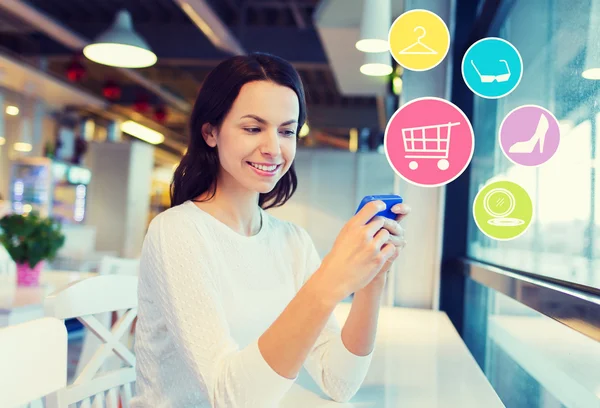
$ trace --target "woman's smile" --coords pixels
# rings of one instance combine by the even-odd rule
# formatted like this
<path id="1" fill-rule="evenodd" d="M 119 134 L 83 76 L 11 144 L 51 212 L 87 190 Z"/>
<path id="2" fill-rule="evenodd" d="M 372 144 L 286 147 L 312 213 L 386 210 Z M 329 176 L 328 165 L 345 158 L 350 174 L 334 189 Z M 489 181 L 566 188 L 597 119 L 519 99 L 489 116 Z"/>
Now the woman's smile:
<path id="1" fill-rule="evenodd" d="M 255 173 L 261 176 L 266 177 L 271 177 L 277 174 L 278 171 L 282 164 L 262 164 L 251 162 L 246 162 L 252 169 Z"/>

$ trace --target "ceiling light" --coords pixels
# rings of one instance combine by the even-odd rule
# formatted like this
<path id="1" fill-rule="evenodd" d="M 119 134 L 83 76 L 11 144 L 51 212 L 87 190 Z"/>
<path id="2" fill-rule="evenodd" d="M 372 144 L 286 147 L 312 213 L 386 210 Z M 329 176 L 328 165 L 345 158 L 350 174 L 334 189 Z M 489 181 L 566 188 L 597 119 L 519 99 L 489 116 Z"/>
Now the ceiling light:
<path id="1" fill-rule="evenodd" d="M 165 138 L 163 134 L 156 131 L 131 120 L 129 120 L 122 123 L 120 127 L 121 131 L 131 135 L 138 138 L 151 144 L 159 144 L 163 142 Z"/>
<path id="2" fill-rule="evenodd" d="M 384 53 L 365 53 L 365 62 L 360 68 L 360 72 L 368 76 L 386 76 L 390 75 L 393 71 L 391 60 L 391 55 L 388 51 Z"/>
<path id="3" fill-rule="evenodd" d="M 83 49 L 83 53 L 89 59 L 100 64 L 111 66 L 127 68 L 138 68 L 147 67 L 155 64 L 157 60 L 157 56 L 152 52 L 148 44 L 134 31 L 131 16 L 129 12 L 125 10 L 121 10 L 117 15 L 111 27 L 106 31 L 96 38 L 94 42 Z"/>
<path id="4" fill-rule="evenodd" d="M 389 51 L 388 37 L 391 24 L 391 7 L 390 0 L 371 0 L 364 2 L 361 24 L 360 37 L 355 45 L 357 49 L 363 52 L 370 53 L 386 52 Z"/>
<path id="5" fill-rule="evenodd" d="M 32 146 L 30 143 L 16 142 L 18 143 L 14 143 L 13 147 L 15 151 L 22 152 L 31 152 L 32 150 Z"/>
<path id="6" fill-rule="evenodd" d="M 389 51 L 389 46 L 387 41 L 376 39 L 365 39 L 357 41 L 355 45 L 358 50 L 364 52 L 382 52 Z"/>
<path id="7" fill-rule="evenodd" d="M 30 118 L 24 118 L 22 121 L 20 135 L 16 141 L 13 145 L 13 148 L 15 151 L 27 153 L 32 151 L 33 140 L 32 133 L 32 124 Z"/>
<path id="8" fill-rule="evenodd" d="M 15 116 L 19 114 L 19 108 L 15 106 L 10 105 L 8 106 L 7 106 L 5 111 L 7 115 Z"/>

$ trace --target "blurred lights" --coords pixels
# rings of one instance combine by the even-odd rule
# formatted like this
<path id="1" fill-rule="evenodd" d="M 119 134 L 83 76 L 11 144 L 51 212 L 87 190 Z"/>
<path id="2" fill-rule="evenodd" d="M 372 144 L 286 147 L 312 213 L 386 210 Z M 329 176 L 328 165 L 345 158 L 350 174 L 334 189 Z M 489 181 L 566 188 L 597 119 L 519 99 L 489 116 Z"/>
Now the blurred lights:
<path id="1" fill-rule="evenodd" d="M 120 127 L 121 131 L 131 135 L 138 138 L 151 144 L 159 144 L 163 142 L 165 138 L 163 134 L 156 131 L 131 120 L 129 120 L 122 123 Z"/>
<path id="2" fill-rule="evenodd" d="M 600 80 L 600 68 L 591 68 L 584 71 L 583 70 L 582 76 L 583 78 L 591 80 Z"/>
<path id="3" fill-rule="evenodd" d="M 26 143 L 18 142 L 13 145 L 14 150 L 20 152 L 31 152 L 32 148 L 32 146 L 30 143 Z"/>
<path id="4" fill-rule="evenodd" d="M 85 209 L 86 185 L 78 185 L 76 188 L 76 196 L 75 205 L 74 220 L 78 222 L 83 221 L 85 214 Z"/>
<path id="5" fill-rule="evenodd" d="M 365 75 L 372 76 L 386 76 L 391 75 L 393 71 L 391 53 L 387 52 L 382 53 L 364 53 L 364 64 L 360 68 L 360 72 Z"/>
<path id="6" fill-rule="evenodd" d="M 19 112 L 20 112 L 18 107 L 10 105 L 8 105 L 5 110 L 6 114 L 13 116 L 15 116 L 19 114 Z"/>
<path id="7" fill-rule="evenodd" d="M 360 72 L 365 75 L 370 76 L 386 76 L 392 73 L 393 69 L 390 65 L 378 63 L 366 63 L 360 67 Z"/>
<path id="8" fill-rule="evenodd" d="M 68 169 L 67 178 L 68 182 L 72 184 L 77 184 L 86 185 L 90 183 L 91 179 L 91 172 L 89 169 L 80 167 L 73 166 Z"/>
<path id="9" fill-rule="evenodd" d="M 309 126 L 305 123 L 302 127 L 299 133 L 299 135 L 301 138 L 306 136 L 309 134 L 310 130 Z"/>
<path id="10" fill-rule="evenodd" d="M 5 145 L 6 141 L 7 140 L 3 137 L 0 137 L 0 146 Z"/>
<path id="11" fill-rule="evenodd" d="M 399 77 L 397 76 L 393 78 L 392 86 L 394 94 L 396 95 L 400 95 L 402 91 L 403 83 L 402 79 Z"/>
<path id="12" fill-rule="evenodd" d="M 358 50 L 364 52 L 384 52 L 389 51 L 389 46 L 387 40 L 375 39 L 365 39 L 357 41 L 355 45 Z"/>
<path id="13" fill-rule="evenodd" d="M 20 199 L 22 198 L 24 191 L 24 183 L 20 180 L 19 180 L 14 183 L 14 193 L 17 198 Z"/>
<path id="14" fill-rule="evenodd" d="M 349 150 L 352 152 L 356 152 L 358 149 L 358 129 L 354 128 L 352 128 L 349 133 L 350 140 L 349 143 Z"/>

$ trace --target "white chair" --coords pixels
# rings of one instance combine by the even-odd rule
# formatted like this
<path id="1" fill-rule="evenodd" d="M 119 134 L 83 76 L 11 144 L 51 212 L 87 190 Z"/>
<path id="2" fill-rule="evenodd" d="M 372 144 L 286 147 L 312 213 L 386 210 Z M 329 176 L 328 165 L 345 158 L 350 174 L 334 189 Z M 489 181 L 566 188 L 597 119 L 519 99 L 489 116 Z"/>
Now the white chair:
<path id="1" fill-rule="evenodd" d="M 67 378 L 67 331 L 63 322 L 54 318 L 45 317 L 0 329 L 0 407 L 9 408 L 20 406 L 41 406 L 43 397 L 66 386 Z"/>
<path id="2" fill-rule="evenodd" d="M 137 276 L 128 276 L 110 275 L 93 277 L 76 282 L 48 296 L 45 303 L 46 314 L 63 320 L 76 318 L 95 336 L 100 340 L 100 344 L 89 361 L 85 365 L 72 383 L 65 388 L 46 398 L 46 408 L 65 408 L 72 404 L 81 403 L 81 407 L 98 406 L 104 407 L 104 400 L 107 408 L 119 408 L 119 399 L 123 408 L 128 408 L 132 393 L 131 386 L 135 381 L 135 356 L 120 340 L 129 333 L 130 326 L 137 315 Z M 104 326 L 94 315 L 108 313 L 115 311 L 125 311 L 110 329 Z M 114 355 L 118 356 L 120 363 L 126 365 L 106 371 L 101 371 L 107 359 Z"/>
<path id="3" fill-rule="evenodd" d="M 4 247 L 5 246 L 0 245 L 0 277 L 11 277 L 15 276 L 16 272 L 16 263 L 12 259 L 8 252 Z"/>
<path id="4" fill-rule="evenodd" d="M 135 259 L 121 258 L 113 256 L 103 256 L 100 262 L 98 272 L 99 276 L 116 275 L 122 276 L 133 275 L 137 276 L 140 263 L 139 258 Z M 79 360 L 75 373 L 76 376 L 80 375 L 87 362 L 91 359 L 98 348 L 102 344 L 98 338 L 88 330 L 85 330 L 83 343 Z M 99 322 L 105 327 L 110 327 L 114 320 L 122 317 L 122 311 L 117 310 L 113 313 L 103 313 L 96 316 Z M 107 361 L 104 367 L 118 367 L 121 362 L 112 355 Z M 127 343 L 130 349 L 133 349 L 133 335 L 127 339 Z"/>

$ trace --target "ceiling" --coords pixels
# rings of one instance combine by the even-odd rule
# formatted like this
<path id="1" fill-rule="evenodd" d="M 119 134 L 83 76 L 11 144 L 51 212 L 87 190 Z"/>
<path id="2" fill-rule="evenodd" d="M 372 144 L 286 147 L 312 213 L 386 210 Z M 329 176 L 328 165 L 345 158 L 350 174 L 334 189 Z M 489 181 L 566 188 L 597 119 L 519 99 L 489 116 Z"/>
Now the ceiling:
<path id="1" fill-rule="evenodd" d="M 86 70 L 86 76 L 82 81 L 70 85 L 103 100 L 102 89 L 108 79 L 116 82 L 122 90 L 121 99 L 109 105 L 109 110 L 136 114 L 133 109 L 137 100 L 145 98 L 153 106 L 166 104 L 168 113 L 164 126 L 170 130 L 169 136 L 185 146 L 187 119 L 196 94 L 208 72 L 221 61 L 239 50 L 245 53 L 253 51 L 271 52 L 290 61 L 301 75 L 306 91 L 310 127 L 327 136 L 320 140 L 333 146 L 342 146 L 347 143 L 351 128 L 375 128 L 381 130 L 381 119 L 377 97 L 389 93 L 387 82 L 366 77 L 358 72 L 360 54 L 353 48 L 353 36 L 357 35 L 363 0 L 339 0 L 335 2 L 314 0 L 186 0 L 220 38 L 221 43 L 217 43 L 202 32 L 183 9 L 184 0 L 1 0 L 0 5 L 0 50 L 12 53 L 66 81 L 67 66 L 80 51 L 81 47 L 111 25 L 116 13 L 124 7 L 131 13 L 135 29 L 149 44 L 158 57 L 158 63 L 152 67 L 132 70 L 104 66 L 79 58 Z M 348 20 L 345 28 L 353 33 L 343 40 L 335 39 L 338 34 L 328 27 L 328 20 L 338 12 L 347 14 Z M 315 26 L 314 17 L 320 6 L 323 18 Z M 150 110 L 144 119 L 149 123 L 153 121 Z M 351 58 L 351 64 L 341 65 L 343 58 Z"/>
<path id="2" fill-rule="evenodd" d="M 316 27 L 328 58 L 331 69 L 335 76 L 340 92 L 346 95 L 362 96 L 381 95 L 388 95 L 388 78 L 366 76 L 360 73 L 359 68 L 365 61 L 365 54 L 355 48 L 355 43 L 360 39 L 360 28 L 364 5 L 367 0 L 323 0 L 320 5 L 314 17 Z M 390 0 L 391 8 L 391 20 L 393 21 L 404 12 L 404 0 Z M 388 61 L 392 63 L 391 53 Z"/>

